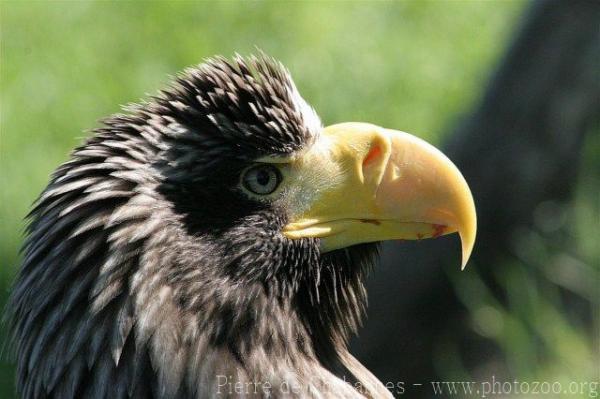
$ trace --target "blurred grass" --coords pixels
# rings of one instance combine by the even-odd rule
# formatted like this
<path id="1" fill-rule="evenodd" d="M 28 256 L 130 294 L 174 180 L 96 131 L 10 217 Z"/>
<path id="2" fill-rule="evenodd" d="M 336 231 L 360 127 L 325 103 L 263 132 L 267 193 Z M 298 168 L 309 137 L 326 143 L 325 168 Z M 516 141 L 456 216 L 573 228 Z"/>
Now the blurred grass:
<path id="1" fill-rule="evenodd" d="M 454 279 L 455 291 L 469 311 L 473 330 L 498 345 L 503 354 L 506 365 L 491 364 L 481 366 L 479 380 L 490 381 L 492 371 L 498 381 L 540 382 L 561 383 L 563 393 L 548 395 L 554 398 L 591 398 L 600 396 L 600 251 L 598 231 L 600 214 L 600 126 L 594 126 L 586 140 L 575 200 L 568 204 L 543 203 L 538 206 L 534 215 L 536 223 L 533 227 L 516 232 L 512 240 L 511 252 L 506 258 L 502 269 L 496 271 L 496 277 L 509 298 L 507 306 L 500 304 L 478 276 L 475 265 L 475 273 L 466 273 Z M 455 342 L 449 339 L 440 344 L 439 370 L 450 380 L 478 381 L 464 367 Z M 586 387 L 578 393 L 569 392 L 570 384 L 576 384 Z M 516 397 L 530 397 L 526 395 L 512 395 Z"/>
<path id="2" fill-rule="evenodd" d="M 160 88 L 172 74 L 213 54 L 255 53 L 256 46 L 281 60 L 291 71 L 304 97 L 317 109 L 325 124 L 348 120 L 361 120 L 412 132 L 434 142 L 477 99 L 524 7 L 522 1 L 390 2 L 369 3 L 365 2 L 243 2 L 205 3 L 185 1 L 169 2 L 5 2 L 0 2 L 0 303 L 4 302 L 18 262 L 18 249 L 22 239 L 23 219 L 31 203 L 47 183 L 50 172 L 62 162 L 100 118 L 119 110 L 119 104 L 126 104 Z M 535 329 L 548 323 L 559 326 L 549 340 L 571 346 L 556 348 L 562 355 L 545 364 L 549 370 L 568 354 L 576 362 L 589 351 L 589 339 L 562 316 L 564 309 L 556 307 L 546 289 L 526 292 L 515 287 L 515 312 L 504 314 L 490 301 L 483 310 L 473 308 L 474 320 L 501 320 L 497 330 L 487 331 L 509 353 L 520 354 L 512 363 L 518 371 L 534 364 L 535 353 L 528 357 L 532 324 L 523 324 L 528 312 L 538 312 L 539 318 L 532 322 Z M 587 191 L 579 195 L 573 210 L 577 222 L 568 226 L 570 244 L 551 248 L 545 235 L 538 239 L 540 257 L 546 250 L 548 258 L 510 260 L 524 265 L 521 269 L 533 267 L 530 262 L 547 261 L 567 252 L 587 264 L 599 258 L 596 232 L 598 218 L 597 197 Z M 12 365 L 0 363 L 0 398 L 12 398 Z M 507 287 L 514 281 L 526 286 L 527 275 L 505 276 Z M 530 241 L 537 232 L 525 232 Z M 590 364 L 580 362 L 580 369 Z"/>

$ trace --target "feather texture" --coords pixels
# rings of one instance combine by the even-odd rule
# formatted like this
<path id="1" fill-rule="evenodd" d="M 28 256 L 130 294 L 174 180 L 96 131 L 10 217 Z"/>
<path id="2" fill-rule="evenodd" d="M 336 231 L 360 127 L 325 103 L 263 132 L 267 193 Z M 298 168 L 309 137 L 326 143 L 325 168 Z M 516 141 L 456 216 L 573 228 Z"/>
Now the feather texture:
<path id="1" fill-rule="evenodd" d="M 356 330 L 364 311 L 365 293 L 362 281 L 376 254 L 376 246 L 363 245 L 321 256 L 316 239 L 288 240 L 278 233 L 286 220 L 286 210 L 251 201 L 234 190 L 240 172 L 252 160 L 265 155 L 289 155 L 311 145 L 321 129 L 318 117 L 300 96 L 285 67 L 265 56 L 229 60 L 213 58 L 179 76 L 173 85 L 146 103 L 128 106 L 126 113 L 112 116 L 58 168 L 31 211 L 21 267 L 8 308 L 18 365 L 18 389 L 23 398 L 204 398 L 241 396 L 232 383 L 254 384 L 250 397 L 268 396 L 261 384 L 270 383 L 271 397 L 359 398 L 388 396 L 386 389 L 346 352 L 347 336 Z M 355 389 L 352 380 L 370 385 L 365 391 Z"/>

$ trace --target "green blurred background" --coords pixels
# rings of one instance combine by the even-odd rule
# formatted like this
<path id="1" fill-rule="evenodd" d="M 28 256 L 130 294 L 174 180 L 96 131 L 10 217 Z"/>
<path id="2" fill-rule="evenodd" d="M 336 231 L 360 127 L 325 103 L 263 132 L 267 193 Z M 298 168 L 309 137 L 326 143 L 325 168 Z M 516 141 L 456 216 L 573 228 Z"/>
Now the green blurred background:
<path id="1" fill-rule="evenodd" d="M 444 132 L 479 99 L 485 83 L 505 49 L 526 4 L 520 1 L 397 2 L 393 3 L 341 2 L 243 2 L 206 3 L 194 2 L 6 2 L 0 2 L 0 107 L 0 302 L 4 304 L 19 261 L 18 249 L 22 240 L 23 218 L 33 201 L 47 183 L 50 174 L 101 118 L 119 110 L 119 106 L 153 93 L 169 80 L 169 76 L 214 54 L 253 53 L 257 47 L 282 61 L 290 70 L 303 96 L 314 106 L 325 124 L 348 120 L 361 120 L 412 132 L 438 144 Z M 540 261 L 561 253 L 574 263 L 583 282 L 597 281 L 599 205 L 598 139 L 590 139 L 586 146 L 585 166 L 570 222 L 564 229 L 574 238 L 567 249 L 540 239 L 534 243 Z M 545 309 L 561 344 L 550 357 L 516 365 L 529 378 L 593 380 L 597 341 L 565 319 L 552 294 L 532 288 L 524 298 L 517 298 L 530 313 Z M 506 352 L 527 350 L 528 337 L 519 314 L 506 314 L 491 300 L 473 310 L 474 327 L 497 342 Z M 0 398 L 13 398 L 13 367 L 4 356 L 0 368 Z M 475 275 L 456 284 L 469 284 L 463 295 L 485 296 L 478 288 Z M 597 297 L 587 284 L 583 289 L 597 305 Z M 498 331 L 498 321 L 509 324 L 511 328 Z M 507 276 L 521 282 L 520 290 L 527 280 L 518 276 Z M 565 375 L 565 361 L 571 367 Z"/>

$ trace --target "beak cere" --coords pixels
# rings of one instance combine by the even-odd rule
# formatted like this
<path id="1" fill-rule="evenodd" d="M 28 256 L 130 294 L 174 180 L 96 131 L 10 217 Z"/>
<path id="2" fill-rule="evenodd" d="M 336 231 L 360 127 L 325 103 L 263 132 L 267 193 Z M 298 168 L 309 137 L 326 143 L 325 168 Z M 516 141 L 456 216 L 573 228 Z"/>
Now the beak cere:
<path id="1" fill-rule="evenodd" d="M 325 252 L 361 243 L 400 239 L 423 239 L 458 232 L 462 243 L 462 267 L 464 268 L 473 248 L 476 232 L 476 213 L 473 199 L 467 183 L 455 165 L 442 153 L 430 144 L 410 134 L 361 123 L 344 123 L 325 128 L 318 142 L 302 156 L 304 163 L 311 163 L 316 168 L 323 163 L 320 174 L 333 170 L 324 187 L 314 187 L 316 194 L 313 203 L 299 214 L 294 216 L 283 232 L 290 239 L 312 237 L 321 239 L 321 250 Z"/>

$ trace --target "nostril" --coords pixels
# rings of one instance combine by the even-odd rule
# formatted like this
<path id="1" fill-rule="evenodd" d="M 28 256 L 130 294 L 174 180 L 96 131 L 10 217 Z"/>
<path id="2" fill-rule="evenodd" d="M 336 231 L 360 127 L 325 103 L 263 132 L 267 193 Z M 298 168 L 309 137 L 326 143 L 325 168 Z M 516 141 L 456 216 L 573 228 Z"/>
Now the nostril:
<path id="1" fill-rule="evenodd" d="M 363 167 L 367 166 L 370 163 L 378 158 L 381 154 L 381 149 L 379 145 L 374 145 L 369 151 L 369 152 L 363 161 Z"/>

